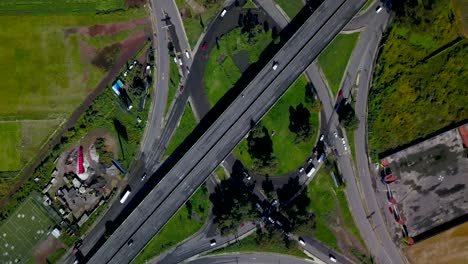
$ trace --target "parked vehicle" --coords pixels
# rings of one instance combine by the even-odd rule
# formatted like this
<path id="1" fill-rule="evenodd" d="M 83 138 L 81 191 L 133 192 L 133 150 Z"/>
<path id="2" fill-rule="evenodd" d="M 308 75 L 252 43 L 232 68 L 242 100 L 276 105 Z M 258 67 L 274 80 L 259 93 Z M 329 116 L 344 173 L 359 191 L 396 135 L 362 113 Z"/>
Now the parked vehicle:
<path id="1" fill-rule="evenodd" d="M 377 6 L 376 9 L 376 13 L 380 13 L 383 9 L 381 6 Z"/>
<path id="2" fill-rule="evenodd" d="M 202 45 L 202 51 L 206 51 L 207 47 L 207 42 L 205 41 Z"/>
<path id="3" fill-rule="evenodd" d="M 310 164 L 306 169 L 307 177 L 310 178 L 316 170 L 313 164 Z"/>
<path id="4" fill-rule="evenodd" d="M 189 54 L 188 50 L 185 50 L 185 54 L 188 60 L 190 58 L 190 54 Z"/>
<path id="5" fill-rule="evenodd" d="M 333 262 L 337 262 L 336 258 L 331 254 L 329 254 L 329 259 Z"/>

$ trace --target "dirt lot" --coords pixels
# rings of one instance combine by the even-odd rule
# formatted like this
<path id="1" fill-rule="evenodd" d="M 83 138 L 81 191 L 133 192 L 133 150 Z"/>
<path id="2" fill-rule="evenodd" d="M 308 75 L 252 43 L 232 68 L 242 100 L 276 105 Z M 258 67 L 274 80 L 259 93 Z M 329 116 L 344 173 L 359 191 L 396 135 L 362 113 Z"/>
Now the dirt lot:
<path id="1" fill-rule="evenodd" d="M 107 24 L 95 25 L 87 27 L 71 28 L 66 30 L 66 34 L 79 33 L 79 34 L 88 35 L 93 37 L 98 36 L 107 36 L 112 35 L 116 33 L 128 30 L 136 27 L 143 26 L 149 26 L 151 21 L 147 18 L 142 18 L 134 20 L 125 22 Z"/>
<path id="2" fill-rule="evenodd" d="M 464 223 L 435 236 L 417 243 L 407 248 L 406 251 L 412 263 L 416 264 L 437 263 L 458 264 L 467 263 L 468 255 L 468 223 Z"/>

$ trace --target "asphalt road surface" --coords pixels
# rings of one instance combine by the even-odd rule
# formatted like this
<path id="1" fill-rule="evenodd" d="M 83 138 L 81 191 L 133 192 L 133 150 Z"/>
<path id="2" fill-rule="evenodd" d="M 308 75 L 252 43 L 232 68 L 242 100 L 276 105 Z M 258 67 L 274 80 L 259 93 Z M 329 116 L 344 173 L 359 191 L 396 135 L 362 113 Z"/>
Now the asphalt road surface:
<path id="1" fill-rule="evenodd" d="M 328 120 L 328 128 L 322 125 L 323 132 L 328 136 L 330 145 L 334 145 L 340 154 L 337 159 L 340 170 L 346 182 L 347 195 L 349 204 L 354 220 L 364 239 L 376 263 L 404 263 L 404 260 L 393 242 L 390 238 L 377 206 L 368 168 L 368 161 L 366 149 L 366 126 L 365 119 L 367 108 L 367 97 L 369 81 L 375 56 L 382 31 L 388 20 L 389 14 L 384 11 L 378 14 L 371 11 L 376 8 L 377 2 L 360 19 L 355 19 L 351 26 L 345 26 L 349 29 L 363 29 L 359 40 L 352 54 L 342 85 L 345 98 L 350 94 L 350 89 L 355 83 L 358 74 L 360 75 L 358 86 L 358 100 L 356 104 L 356 114 L 361 121 L 358 129 L 355 134 L 356 149 L 358 164 L 358 173 L 355 177 L 351 161 L 350 153 L 344 149 L 340 140 L 335 141 L 331 132 L 335 130 L 340 130 L 336 114 L 334 114 L 330 92 L 316 70 L 312 69 L 311 80 L 323 105 L 324 120 Z M 372 212 L 376 212 L 369 221 L 366 217 Z M 309 69 L 317 66 L 313 64 Z M 360 194 L 362 188 L 364 193 Z M 360 25 L 365 22 L 365 25 Z"/>
<path id="2" fill-rule="evenodd" d="M 293 264 L 305 264 L 318 263 L 306 259 L 302 259 L 295 257 L 285 255 L 262 253 L 246 253 L 242 254 L 219 255 L 204 257 L 190 261 L 189 264 L 255 264 Z"/>
<path id="3" fill-rule="evenodd" d="M 325 2 L 321 6 L 304 25 L 277 54 L 274 59 L 281 63 L 275 72 L 267 65 L 244 91 L 245 99 L 237 98 L 221 116 L 192 147 L 162 180 L 158 185 L 132 213 L 92 258 L 89 263 L 105 263 L 111 261 L 115 263 L 128 263 L 139 251 L 160 229 L 164 224 L 190 196 L 206 177 L 236 145 L 251 128 L 251 120 L 258 121 L 263 115 L 284 92 L 287 88 L 353 16 L 366 1 L 360 0 L 342 2 L 329 0 Z M 175 189 L 167 186 L 177 186 Z"/>

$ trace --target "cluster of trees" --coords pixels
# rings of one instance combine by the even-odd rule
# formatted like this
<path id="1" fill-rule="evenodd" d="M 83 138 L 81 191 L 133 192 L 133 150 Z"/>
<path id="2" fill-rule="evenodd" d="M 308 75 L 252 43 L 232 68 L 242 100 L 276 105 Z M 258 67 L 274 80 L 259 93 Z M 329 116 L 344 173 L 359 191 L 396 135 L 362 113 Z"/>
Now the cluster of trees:
<path id="1" fill-rule="evenodd" d="M 259 173 L 264 174 L 269 174 L 274 171 L 276 171 L 276 169 L 278 162 L 276 158 L 273 153 L 273 143 L 269 133 L 268 129 L 259 122 L 250 132 L 247 138 L 248 150 L 249 154 L 253 161 L 253 170 Z"/>
<path id="2" fill-rule="evenodd" d="M 210 201 L 212 202 L 213 206 L 212 212 L 214 216 L 214 222 L 223 236 L 235 232 L 241 223 L 245 223 L 247 221 L 253 221 L 257 219 L 257 214 L 252 203 L 251 193 L 247 187 L 243 185 L 241 175 L 238 179 L 234 176 L 227 180 L 222 181 L 216 188 L 215 192 L 210 195 Z"/>
<path id="3" fill-rule="evenodd" d="M 112 165 L 112 161 L 113 157 L 114 156 L 112 152 L 107 150 L 105 143 L 105 139 L 101 137 L 100 137 L 98 138 L 97 138 L 94 145 L 95 145 L 96 151 L 99 156 L 99 162 L 107 167 Z"/>
<path id="4" fill-rule="evenodd" d="M 289 127 L 288 125 L 289 130 L 295 134 L 295 139 L 296 143 L 304 142 L 309 140 L 312 134 L 312 129 L 310 123 L 310 117 L 311 115 L 309 110 L 301 103 L 295 108 L 292 106 L 289 107 Z"/>

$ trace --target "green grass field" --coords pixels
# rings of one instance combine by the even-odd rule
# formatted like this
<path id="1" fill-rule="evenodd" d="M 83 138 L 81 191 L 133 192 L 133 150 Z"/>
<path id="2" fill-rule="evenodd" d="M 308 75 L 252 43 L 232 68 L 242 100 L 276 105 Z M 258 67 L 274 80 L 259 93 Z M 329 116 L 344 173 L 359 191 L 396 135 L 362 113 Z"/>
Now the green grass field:
<path id="1" fill-rule="evenodd" d="M 182 16 L 185 31 L 186 31 L 187 38 L 191 47 L 194 48 L 199 38 L 204 31 L 204 29 L 201 24 L 200 17 L 205 27 L 207 27 L 212 19 L 220 12 L 223 5 L 224 1 L 220 0 L 214 1 L 206 7 L 204 4 L 205 0 L 194 0 L 194 5 L 198 6 L 195 8 L 188 4 L 188 1 L 182 0 L 175 0 L 176 4 L 180 12 L 187 15 Z"/>
<path id="2" fill-rule="evenodd" d="M 143 250 L 132 263 L 136 264 L 143 263 L 160 254 L 164 251 L 174 246 L 178 243 L 192 235 L 200 229 L 206 221 L 209 211 L 210 203 L 208 190 L 203 186 L 197 190 L 189 200 L 193 209 L 192 213 L 195 213 L 197 218 L 193 217 L 189 219 L 189 216 L 187 206 L 182 207 L 150 242 L 146 246 Z"/>
<path id="3" fill-rule="evenodd" d="M 252 8 L 257 8 L 253 2 L 251 1 L 253 0 L 248 0 L 244 2 L 246 3 L 241 7 L 243 8 L 247 8 L 245 9 Z"/>
<path id="4" fill-rule="evenodd" d="M 307 80 L 303 74 L 296 81 L 266 115 L 262 118 L 262 123 L 268 130 L 272 139 L 274 156 L 278 159 L 278 163 L 277 170 L 274 175 L 281 175 L 292 171 L 298 168 L 307 158 L 311 152 L 317 137 L 319 126 L 319 113 L 314 111 L 305 100 L 305 96 L 307 84 Z M 310 121 L 312 129 L 312 134 L 309 141 L 305 142 L 296 143 L 294 133 L 289 130 L 289 106 L 295 107 L 301 103 L 311 112 Z M 253 162 L 248 152 L 248 147 L 247 142 L 244 138 L 234 151 L 236 155 L 248 169 L 253 167 Z M 272 134 L 274 130 L 274 136 Z"/>
<path id="5" fill-rule="evenodd" d="M 0 153 L 0 171 L 15 171 L 20 169 L 20 157 L 21 137 L 20 124 L 16 122 L 0 122 L 0 137 L 3 141 L 2 146 L 2 150 Z"/>
<path id="6" fill-rule="evenodd" d="M 287 15 L 291 20 L 295 17 L 304 6 L 304 1 L 302 0 L 275 0 L 275 1 Z"/>
<path id="7" fill-rule="evenodd" d="M 391 150 L 418 139 L 426 138 L 431 134 L 448 126 L 468 118 L 468 91 L 466 87 L 468 80 L 468 41 L 464 39 L 455 43 L 460 33 L 449 0 L 442 0 L 432 3 L 432 9 L 424 9 L 421 4 L 414 7 L 414 13 L 408 16 L 401 15 L 397 16 L 379 57 L 373 80 L 373 86 L 369 95 L 368 117 L 369 129 L 368 135 L 371 154 L 373 158 L 386 151 Z M 414 20 L 422 22 L 418 25 L 414 24 Z"/>
<path id="8" fill-rule="evenodd" d="M 51 219 L 43 208 L 32 198 L 30 198 L 22 203 L 18 209 L 4 222 L 0 228 L 0 252 L 3 252 L 0 256 L 0 262 L 3 263 L 15 263 L 15 259 L 19 259 L 23 262 L 28 260 L 31 256 L 33 249 L 38 242 L 48 235 L 48 233 L 55 224 L 55 222 Z"/>
<path id="9" fill-rule="evenodd" d="M 178 65 L 175 64 L 171 57 L 169 68 L 170 66 L 170 73 L 169 71 L 170 76 L 169 83 L 168 97 L 165 110 L 165 113 L 167 113 L 176 94 L 179 88 L 180 84 L 180 76 L 178 68 Z"/>
<path id="10" fill-rule="evenodd" d="M 328 246 L 334 249 L 338 249 L 338 244 L 337 239 L 331 229 L 333 224 L 339 216 L 343 221 L 345 230 L 359 240 L 364 245 L 363 241 L 351 215 L 346 198 L 344 187 L 336 188 L 333 182 L 333 180 L 327 168 L 321 168 L 318 172 L 314 179 L 308 186 L 308 195 L 311 200 L 310 208 L 315 215 L 316 219 L 316 227 L 310 234 Z"/>
<path id="11" fill-rule="evenodd" d="M 0 2 L 0 39 L 4 40 L 0 48 L 0 76 L 4 81 L 4 85 L 0 92 L 0 122 L 14 120 L 19 122 L 20 128 L 18 133 L 21 143 L 14 147 L 4 146 L 3 154 L 9 153 L 9 157 L 13 158 L 19 156 L 13 152 L 19 152 L 20 163 L 10 168 L 4 168 L 0 163 L 0 171 L 9 170 L 19 170 L 29 161 L 34 158 L 37 151 L 51 134 L 83 100 L 88 93 L 94 89 L 106 73 L 82 59 L 79 42 L 84 38 L 78 34 L 66 34 L 65 30 L 71 28 L 129 20 L 146 16 L 147 12 L 143 9 L 132 9 L 100 15 L 94 14 L 98 9 L 107 10 L 113 9 L 114 4 L 124 4 L 122 0 L 108 0 L 104 1 L 88 0 L 82 1 L 78 4 L 84 8 L 78 12 L 72 7 L 77 2 L 51 0 L 37 1 L 8 1 Z M 107 45 L 108 41 L 95 39 L 95 47 L 102 45 Z M 83 13 L 85 9 L 89 9 L 88 13 Z M 8 158 L 1 161 L 8 162 Z M 62 10 L 66 6 L 67 10 Z"/>
<path id="12" fill-rule="evenodd" d="M 248 40 L 246 34 L 241 34 L 239 27 L 226 34 L 219 40 L 220 49 L 212 49 L 207 62 L 205 72 L 205 86 L 210 104 L 214 106 L 222 96 L 228 92 L 241 76 L 240 71 L 235 64 L 231 56 L 242 50 L 246 51 L 248 54 L 250 64 L 256 62 L 264 49 L 268 46 L 271 41 L 271 33 L 267 32 L 265 33 L 261 27 L 257 27 L 257 33 L 250 43 Z"/>
<path id="13" fill-rule="evenodd" d="M 281 254 L 295 256 L 301 258 L 310 259 L 301 250 L 296 242 L 292 242 L 290 248 L 286 248 L 281 238 L 277 239 L 272 239 L 265 243 L 258 244 L 255 239 L 256 233 L 250 235 L 236 243 L 220 249 L 209 254 L 215 255 L 220 254 L 224 254 L 240 252 L 268 252 Z"/>
<path id="14" fill-rule="evenodd" d="M 124 0 L 81 0 L 77 1 L 65 0 L 40 0 L 36 1 L 26 0 L 2 0 L 0 3 L 0 15 L 4 15 L 6 14 L 11 15 L 38 14 L 42 15 L 47 14 L 58 14 L 62 13 L 66 14 L 73 13 L 88 13 L 107 12 L 125 9 Z"/>
<path id="15" fill-rule="evenodd" d="M 167 156 L 171 154 L 185 139 L 193 130 L 196 127 L 197 123 L 193 114 L 190 104 L 187 104 L 186 108 L 180 122 L 178 127 L 175 133 L 171 139 L 169 144 L 165 151 L 164 156 Z"/>
<path id="16" fill-rule="evenodd" d="M 336 96 L 340 88 L 341 82 L 349 60 L 353 50 L 357 42 L 360 33 L 353 33 L 351 34 L 339 34 L 330 44 L 320 55 L 318 59 L 319 64 L 327 80 L 331 90 L 334 95 Z"/>

